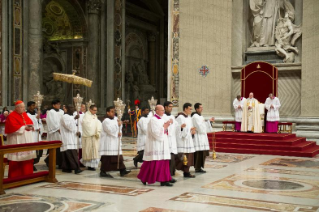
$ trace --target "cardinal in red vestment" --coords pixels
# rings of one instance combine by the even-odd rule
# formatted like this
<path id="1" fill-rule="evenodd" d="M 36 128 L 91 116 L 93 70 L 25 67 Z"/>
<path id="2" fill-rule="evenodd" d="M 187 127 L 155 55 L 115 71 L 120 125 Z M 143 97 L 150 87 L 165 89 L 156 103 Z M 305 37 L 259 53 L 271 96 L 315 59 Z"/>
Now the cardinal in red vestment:
<path id="1" fill-rule="evenodd" d="M 6 120 L 5 128 L 5 132 L 7 135 L 7 139 L 8 145 L 12 145 L 29 143 L 33 143 L 32 131 L 34 130 L 32 120 L 28 116 L 25 111 L 25 104 L 21 101 L 17 101 L 15 104 L 15 110 L 9 114 Z M 27 151 L 23 152 L 10 153 L 7 157 L 9 161 L 9 169 L 8 178 L 26 175 L 33 173 L 33 158 L 36 158 L 36 154 L 35 151 Z"/>

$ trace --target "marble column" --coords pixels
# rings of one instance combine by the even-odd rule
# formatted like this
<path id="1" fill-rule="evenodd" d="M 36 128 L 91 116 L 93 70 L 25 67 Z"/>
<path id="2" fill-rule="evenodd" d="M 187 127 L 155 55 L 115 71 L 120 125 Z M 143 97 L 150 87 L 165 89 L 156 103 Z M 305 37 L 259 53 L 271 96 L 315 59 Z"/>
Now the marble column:
<path id="1" fill-rule="evenodd" d="M 23 67 L 22 72 L 23 70 L 22 77 L 22 91 L 23 101 L 27 102 L 28 101 L 29 101 L 28 91 L 29 81 L 29 7 L 30 9 L 29 1 L 24 1 L 23 4 L 23 20 L 22 18 L 23 24 L 23 34 L 24 32 L 23 39 L 23 56 L 22 54 L 23 60 Z"/>
<path id="2" fill-rule="evenodd" d="M 87 69 L 87 73 L 88 79 L 93 80 L 92 87 L 88 89 L 88 99 L 90 99 L 94 102 L 95 102 L 98 107 L 100 107 L 99 88 L 100 90 L 99 75 L 99 48 L 100 50 L 99 43 L 99 16 L 101 5 L 101 1 L 99 0 L 90 0 L 87 2 L 88 10 L 88 50 Z"/>
<path id="3" fill-rule="evenodd" d="M 155 77 L 156 79 L 156 37 L 155 33 L 150 33 L 148 37 L 148 48 L 149 56 L 148 73 L 151 86 L 156 84 Z"/>
<path id="4" fill-rule="evenodd" d="M 28 100 L 33 99 L 33 95 L 38 91 L 41 91 L 42 83 L 42 62 L 43 54 L 42 47 L 43 43 L 42 32 L 42 0 L 29 0 L 29 5 L 33 5 L 29 7 L 29 40 L 28 38 L 29 45 L 28 49 L 29 55 L 29 75 L 28 96 Z"/>
<path id="5" fill-rule="evenodd" d="M 114 15 L 115 11 L 114 4 L 114 0 L 108 0 L 107 3 L 107 77 L 106 104 L 107 107 L 113 105 L 114 97 L 114 57 L 115 59 L 114 50 L 114 45 L 115 47 L 114 40 Z"/>
<path id="6" fill-rule="evenodd" d="M 164 56 L 165 52 L 164 47 L 164 32 L 165 34 L 164 25 L 164 17 L 162 17 L 160 21 L 160 25 L 159 40 L 159 80 L 161 83 L 159 84 L 158 97 L 159 98 L 165 97 L 164 96 Z"/>
<path id="7" fill-rule="evenodd" d="M 1 97 L 2 97 L 1 105 L 5 106 L 8 105 L 8 96 L 9 92 L 8 85 L 8 79 L 9 59 L 9 53 L 8 55 L 9 47 L 9 35 L 8 37 L 9 32 L 8 27 L 12 25 L 7 24 L 9 23 L 9 6 L 7 1 L 2 1 L 1 4 L 2 4 L 1 19 L 2 28 L 1 35 L 2 43 L 1 47 L 2 67 L 1 73 L 2 71 L 1 78 L 2 82 L 1 87 L 2 93 Z"/>
<path id="8" fill-rule="evenodd" d="M 101 42 L 100 44 L 101 48 L 100 50 L 101 54 L 100 67 L 100 86 L 101 84 L 100 91 L 100 106 L 101 108 L 105 108 L 106 93 L 106 86 L 107 86 L 105 82 L 106 82 L 106 57 L 106 34 L 107 30 L 106 25 L 106 1 L 108 0 L 101 0 L 101 10 L 100 23 L 101 29 L 100 38 Z"/>

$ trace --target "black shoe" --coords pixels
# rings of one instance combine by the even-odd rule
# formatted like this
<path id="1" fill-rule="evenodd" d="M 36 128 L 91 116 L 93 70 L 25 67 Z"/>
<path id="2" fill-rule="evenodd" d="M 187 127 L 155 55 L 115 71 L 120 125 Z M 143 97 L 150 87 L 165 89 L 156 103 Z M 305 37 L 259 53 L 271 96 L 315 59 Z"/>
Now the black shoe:
<path id="1" fill-rule="evenodd" d="M 89 168 L 86 170 L 95 171 L 96 171 L 96 169 L 91 167 L 87 167 Z"/>
<path id="2" fill-rule="evenodd" d="M 184 173 L 184 177 L 187 178 L 195 178 L 195 175 L 191 175 L 190 173 Z"/>
<path id="3" fill-rule="evenodd" d="M 206 173 L 206 171 L 202 169 L 198 170 L 195 170 L 196 173 Z"/>
<path id="4" fill-rule="evenodd" d="M 165 186 L 172 187 L 174 185 L 168 182 L 161 182 L 161 186 Z"/>
<path id="5" fill-rule="evenodd" d="M 138 162 L 134 159 L 133 158 L 134 162 L 134 165 L 137 169 L 138 165 Z"/>
<path id="6" fill-rule="evenodd" d="M 37 167 L 36 169 L 35 165 L 33 165 L 33 171 L 37 171 Z"/>
<path id="7" fill-rule="evenodd" d="M 176 179 L 172 178 L 173 179 L 169 182 L 172 183 L 176 183 L 177 182 Z"/>
<path id="8" fill-rule="evenodd" d="M 125 169 L 120 171 L 120 176 L 122 176 L 122 177 L 130 173 L 131 171 L 132 170 L 127 170 Z"/>
<path id="9" fill-rule="evenodd" d="M 100 177 L 111 178 L 115 178 L 113 176 L 105 172 L 101 171 L 100 173 Z"/>
<path id="10" fill-rule="evenodd" d="M 84 168 L 85 167 L 81 162 L 79 163 L 80 167 Z"/>
<path id="11" fill-rule="evenodd" d="M 80 169 L 78 169 L 73 172 L 76 174 L 80 174 L 78 173 L 84 172 Z"/>
<path id="12" fill-rule="evenodd" d="M 58 165 L 58 169 L 62 169 L 62 166 L 60 165 Z"/>
<path id="13" fill-rule="evenodd" d="M 144 184 L 142 185 L 146 185 L 146 182 L 144 182 L 140 181 Z"/>
<path id="14" fill-rule="evenodd" d="M 62 172 L 68 173 L 72 173 L 72 170 L 66 169 L 62 169 Z"/>

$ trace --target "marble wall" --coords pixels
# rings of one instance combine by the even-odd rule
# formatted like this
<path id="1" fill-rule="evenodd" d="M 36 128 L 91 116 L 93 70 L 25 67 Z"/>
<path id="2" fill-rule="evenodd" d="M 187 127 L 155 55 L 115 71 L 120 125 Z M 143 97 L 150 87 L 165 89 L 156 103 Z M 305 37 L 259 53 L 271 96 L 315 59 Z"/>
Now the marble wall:
<path id="1" fill-rule="evenodd" d="M 302 62 L 301 99 L 301 115 L 308 117 L 319 117 L 319 73 L 318 69 L 319 65 L 319 6 L 319 0 L 305 0 L 303 6 L 304 9 L 303 14 L 303 33 L 302 37 L 303 49 Z"/>
<path id="2" fill-rule="evenodd" d="M 181 110 L 183 103 L 188 102 L 194 103 L 201 102 L 204 107 L 204 114 L 226 115 L 230 115 L 231 109 L 231 43 L 232 17 L 232 0 L 226 0 L 222 1 L 216 0 L 212 1 L 202 0 L 195 1 L 191 0 L 182 0 L 180 3 L 180 19 L 179 24 L 180 34 L 179 57 L 180 58 L 179 65 L 179 110 Z M 200 68 L 205 65 L 209 67 L 210 72 L 205 78 L 199 74 Z"/>

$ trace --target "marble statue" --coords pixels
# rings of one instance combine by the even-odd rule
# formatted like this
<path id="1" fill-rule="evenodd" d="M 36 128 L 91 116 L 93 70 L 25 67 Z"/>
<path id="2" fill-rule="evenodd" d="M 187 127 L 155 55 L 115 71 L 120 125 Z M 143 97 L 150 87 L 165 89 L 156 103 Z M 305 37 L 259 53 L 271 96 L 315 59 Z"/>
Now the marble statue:
<path id="1" fill-rule="evenodd" d="M 260 46 L 260 42 L 262 30 L 263 12 L 263 0 L 250 0 L 250 7 L 253 17 L 253 29 L 252 34 L 253 39 L 252 40 L 252 45 L 249 47 L 258 47 Z"/>
<path id="2" fill-rule="evenodd" d="M 282 57 L 284 57 L 283 63 L 293 63 L 295 59 L 295 54 L 298 54 L 298 48 L 294 46 L 296 41 L 301 35 L 301 27 L 299 26 L 294 25 L 290 19 L 288 13 L 286 13 L 284 18 L 280 18 L 276 27 L 275 37 L 276 37 L 275 49 L 277 54 Z"/>
<path id="3" fill-rule="evenodd" d="M 276 26 L 278 19 L 283 17 L 285 13 L 288 13 L 289 19 L 294 20 L 295 11 L 292 5 L 289 0 L 250 0 L 250 9 L 254 17 L 253 22 L 252 35 L 253 33 L 252 39 L 252 43 L 251 47 L 266 47 L 275 45 L 275 34 Z M 283 10 L 284 14 L 281 14 Z"/>

